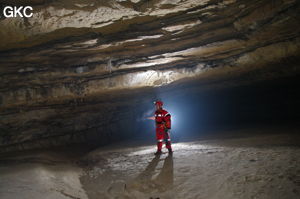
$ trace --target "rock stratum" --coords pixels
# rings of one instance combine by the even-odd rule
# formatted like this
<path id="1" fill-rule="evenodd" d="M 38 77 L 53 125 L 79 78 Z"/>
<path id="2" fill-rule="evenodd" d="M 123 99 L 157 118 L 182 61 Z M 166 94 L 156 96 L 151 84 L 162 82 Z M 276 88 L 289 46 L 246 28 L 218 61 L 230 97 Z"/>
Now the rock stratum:
<path id="1" fill-rule="evenodd" d="M 164 89 L 168 92 L 184 93 L 188 87 L 199 91 L 239 85 L 248 85 L 256 82 L 282 78 L 290 78 L 299 76 L 300 28 L 300 2 L 296 0 L 169 0 L 73 0 L 14 0 L 2 2 L 1 7 L 8 5 L 32 5 L 35 13 L 32 18 L 0 18 L 0 143 L 1 151 L 6 151 L 65 144 L 92 139 L 96 136 L 103 143 L 132 135 L 134 131 L 136 118 L 141 116 L 134 104 L 145 104 L 157 96 L 156 89 Z"/>

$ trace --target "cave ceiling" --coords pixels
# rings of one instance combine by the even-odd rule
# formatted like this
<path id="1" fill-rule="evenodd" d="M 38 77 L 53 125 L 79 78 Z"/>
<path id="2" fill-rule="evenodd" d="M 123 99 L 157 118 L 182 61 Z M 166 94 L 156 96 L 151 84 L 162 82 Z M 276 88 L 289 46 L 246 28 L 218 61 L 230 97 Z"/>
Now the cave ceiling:
<path id="1" fill-rule="evenodd" d="M 154 87 L 166 85 L 181 79 L 192 78 L 204 76 L 212 69 L 225 68 L 247 71 L 287 57 L 297 56 L 299 52 L 299 2 L 295 0 L 276 1 L 196 0 L 116 0 L 112 1 L 88 0 L 37 0 L 31 1 L 16 0 L 8 2 L 12 5 L 33 5 L 35 15 L 31 18 L 1 18 L 0 23 L 0 64 L 2 99 L 3 104 L 35 102 L 52 99 L 74 97 L 82 97 L 102 93 L 107 91 L 131 88 Z"/>

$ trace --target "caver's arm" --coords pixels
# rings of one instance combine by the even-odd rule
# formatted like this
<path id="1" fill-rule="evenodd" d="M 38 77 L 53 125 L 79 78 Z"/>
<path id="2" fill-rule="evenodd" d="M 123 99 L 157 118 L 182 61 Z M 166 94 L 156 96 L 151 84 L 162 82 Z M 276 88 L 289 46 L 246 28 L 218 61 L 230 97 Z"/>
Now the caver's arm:
<path id="1" fill-rule="evenodd" d="M 165 126 L 166 129 L 171 129 L 171 115 L 167 112 L 164 118 Z"/>

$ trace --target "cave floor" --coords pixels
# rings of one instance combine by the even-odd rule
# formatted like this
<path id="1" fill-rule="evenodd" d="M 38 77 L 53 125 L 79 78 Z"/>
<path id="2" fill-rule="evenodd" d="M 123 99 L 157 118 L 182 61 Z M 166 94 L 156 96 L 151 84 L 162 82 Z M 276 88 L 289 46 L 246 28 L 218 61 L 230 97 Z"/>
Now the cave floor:
<path id="1" fill-rule="evenodd" d="M 134 198 L 153 198 L 166 199 L 170 198 L 223 199 L 250 199 L 254 198 L 269 199 L 295 199 L 300 197 L 300 150 L 299 135 L 295 133 L 287 133 L 288 129 L 284 132 L 277 132 L 273 134 L 265 134 L 222 139 L 214 139 L 189 142 L 179 142 L 173 144 L 174 154 L 169 156 L 166 151 L 160 156 L 154 156 L 155 146 L 151 145 L 137 146 L 130 144 L 102 147 L 89 152 L 77 148 L 73 152 L 61 150 L 43 150 L 19 153 L 15 156 L 2 155 L 0 159 L 0 198 L 11 199 L 15 198 L 32 199 L 55 199 L 71 199 Z"/>

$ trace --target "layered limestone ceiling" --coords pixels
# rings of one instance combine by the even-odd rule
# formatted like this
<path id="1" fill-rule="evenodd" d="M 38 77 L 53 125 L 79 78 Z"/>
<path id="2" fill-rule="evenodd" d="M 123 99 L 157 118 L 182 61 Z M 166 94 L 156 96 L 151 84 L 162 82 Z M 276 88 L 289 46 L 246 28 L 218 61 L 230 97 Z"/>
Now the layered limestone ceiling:
<path id="1" fill-rule="evenodd" d="M 0 18 L 0 101 L 2 113 L 1 120 L 2 128 L 8 133 L 14 131 L 23 132 L 27 131 L 24 125 L 31 129 L 29 135 L 36 133 L 46 135 L 49 129 L 41 132 L 40 123 L 56 116 L 56 110 L 47 109 L 48 113 L 28 115 L 19 112 L 20 107 L 48 106 L 50 104 L 62 104 L 69 100 L 77 100 L 82 101 L 91 97 L 102 96 L 101 100 L 113 98 L 111 93 L 130 92 L 125 90 L 154 88 L 185 80 L 198 81 L 231 75 L 260 71 L 265 71 L 259 76 L 253 76 L 247 80 L 252 81 L 299 74 L 299 68 L 285 64 L 298 58 L 300 50 L 300 3 L 296 0 L 255 0 L 251 1 L 241 0 L 106 0 L 7 0 L 1 5 L 32 5 L 34 9 L 33 18 Z M 75 118 L 70 124 L 70 129 L 64 129 L 64 133 L 91 128 L 88 125 L 74 128 Z M 29 126 L 37 123 L 37 127 L 34 131 Z M 19 142 L 27 139 L 21 137 Z"/>
<path id="2" fill-rule="evenodd" d="M 185 77 L 197 76 L 209 68 L 224 66 L 239 67 L 243 65 L 257 66 L 299 53 L 299 2 L 295 0 L 275 0 L 253 1 L 217 0 L 213 1 L 197 0 L 118 0 L 113 1 L 87 0 L 61 0 L 55 1 L 37 0 L 30 3 L 34 8 L 34 17 L 28 19 L 24 18 L 8 18 L 0 20 L 1 70 L 1 98 L 2 104 L 12 104 L 38 101 L 50 98 L 73 97 L 91 95 L 110 89 L 118 89 L 149 86 L 160 86 Z M 22 3 L 27 1 L 15 1 L 17 5 Z"/>

